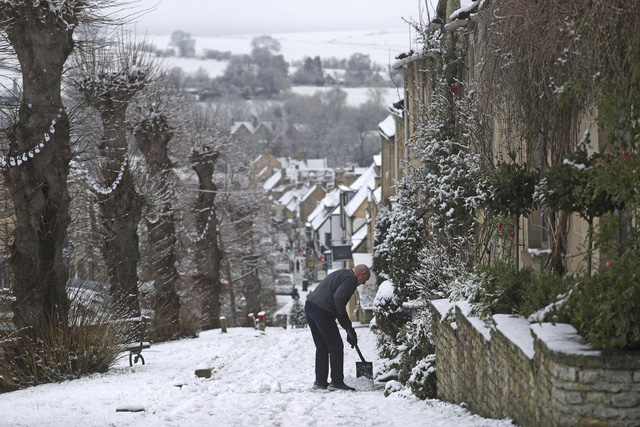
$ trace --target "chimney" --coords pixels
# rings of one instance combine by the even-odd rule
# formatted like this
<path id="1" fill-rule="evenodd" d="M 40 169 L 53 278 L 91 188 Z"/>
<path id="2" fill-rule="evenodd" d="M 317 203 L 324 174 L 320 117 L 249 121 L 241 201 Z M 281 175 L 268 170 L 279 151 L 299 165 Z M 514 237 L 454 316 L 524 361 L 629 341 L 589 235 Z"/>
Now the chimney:
<path id="1" fill-rule="evenodd" d="M 306 152 L 299 152 L 298 155 L 298 160 L 304 162 L 306 166 L 308 158 L 307 157 Z"/>

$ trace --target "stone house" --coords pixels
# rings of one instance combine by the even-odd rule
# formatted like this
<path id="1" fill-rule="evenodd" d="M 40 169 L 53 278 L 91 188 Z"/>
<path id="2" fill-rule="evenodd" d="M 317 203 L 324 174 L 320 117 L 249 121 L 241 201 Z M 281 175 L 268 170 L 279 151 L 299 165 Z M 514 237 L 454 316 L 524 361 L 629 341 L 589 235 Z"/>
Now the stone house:
<path id="1" fill-rule="evenodd" d="M 317 183 L 309 189 L 300 199 L 299 212 L 301 224 L 307 223 L 309 216 L 313 211 L 319 203 L 326 195 L 326 191 L 323 185 L 319 183 Z"/>
<path id="2" fill-rule="evenodd" d="M 566 349 L 583 341 L 569 325 L 531 324 L 526 320 L 498 314 L 497 327 L 488 328 L 480 319 L 470 317 L 457 303 L 455 324 L 439 321 L 451 308 L 447 300 L 435 318 L 436 335 L 447 332 L 436 345 L 438 364 L 438 396 L 452 402 L 466 402 L 471 410 L 484 416 L 514 418 L 524 425 L 637 425 L 639 394 L 635 382 L 639 366 L 637 357 L 631 352 L 598 351 L 581 348 L 578 355 L 566 353 Z M 392 200 L 394 195 L 392 177 L 401 177 L 404 164 L 412 159 L 397 140 L 409 141 L 415 130 L 415 118 L 423 114 L 422 108 L 430 100 L 432 84 L 428 69 L 433 69 L 433 58 L 427 53 L 414 53 L 394 63 L 393 68 L 403 72 L 405 85 L 403 104 L 395 117 L 395 131 L 390 130 L 391 115 L 379 125 L 382 144 L 381 203 Z M 483 36 L 487 30 L 476 14 L 484 1 L 466 1 L 462 9 L 460 0 L 439 0 L 437 7 L 437 17 L 428 24 L 427 31 L 441 29 L 445 35 L 457 32 L 468 49 L 464 66 L 460 74 L 460 80 L 470 83 L 480 78 L 478 59 L 483 48 Z M 528 266 L 539 269 L 540 262 L 531 255 L 550 246 L 548 220 L 544 211 L 535 211 L 528 217 L 519 217 L 519 267 Z M 588 223 L 576 215 L 570 215 L 567 224 L 566 266 L 570 272 L 584 271 L 584 245 Z M 593 151 L 604 149 L 607 138 L 606 132 L 598 129 L 591 111 L 582 111 L 575 120 L 573 131 L 582 136 L 589 129 Z M 504 124 L 500 117 L 493 116 L 491 142 L 494 156 L 506 158 Z M 544 159 L 541 153 L 530 153 L 525 144 L 516 160 L 540 166 Z M 542 336 L 543 329 L 563 329 L 572 330 L 564 335 Z M 517 321 L 519 330 L 499 324 Z M 603 255 L 595 253 L 594 265 L 605 260 Z M 608 381 L 617 381 L 622 374 L 623 380 L 609 389 Z M 477 87 L 479 98 L 485 88 L 480 81 Z M 465 342 L 473 333 L 475 343 Z M 636 420 L 623 421 L 630 414 Z"/>
<path id="3" fill-rule="evenodd" d="M 275 171 L 281 168 L 281 165 L 277 158 L 270 153 L 269 149 L 265 149 L 263 153 L 251 162 L 249 171 L 250 177 L 254 182 L 263 182 L 272 176 L 273 176 Z"/>
<path id="4" fill-rule="evenodd" d="M 404 80 L 404 99 L 389 109 L 391 114 L 378 126 L 382 145 L 382 202 L 387 203 L 395 194 L 394 183 L 404 175 L 404 170 L 411 161 L 411 154 L 402 141 L 409 141 L 416 129 L 416 118 L 424 114 L 424 105 L 429 102 L 434 87 L 429 70 L 434 68 L 435 59 L 429 52 L 408 55 L 392 65 L 393 68 L 402 72 Z M 483 3 L 466 1 L 463 9 L 459 0 L 439 0 L 437 8 L 438 19 L 434 19 L 427 27 L 427 32 L 443 27 L 445 35 L 454 31 L 463 36 L 468 47 L 465 67 L 462 67 L 461 78 L 468 84 L 479 78 L 477 59 L 482 48 L 484 28 L 475 15 Z M 531 256 L 549 247 L 549 232 L 548 219 L 545 211 L 535 211 L 527 218 L 519 217 L 519 245 L 518 249 L 521 266 L 531 266 L 539 270 L 540 260 Z M 588 223 L 576 215 L 571 215 L 568 226 L 566 256 L 568 269 L 573 272 L 584 266 L 584 244 Z M 581 135 L 588 129 L 595 144 L 594 151 L 603 148 L 606 141 L 606 134 L 597 128 L 594 117 L 586 110 L 577 121 L 577 133 Z M 499 118 L 494 118 L 492 139 L 493 151 L 497 157 L 508 158 L 503 150 L 505 138 L 501 130 L 502 123 Z M 540 159 L 519 157 L 518 161 L 526 161 L 540 167 Z M 600 258 L 597 253 L 594 256 L 594 266 Z M 392 130 L 391 116 L 394 120 L 396 130 Z M 481 84 L 477 86 L 480 93 L 483 88 Z M 522 152 L 527 152 L 526 144 Z"/>

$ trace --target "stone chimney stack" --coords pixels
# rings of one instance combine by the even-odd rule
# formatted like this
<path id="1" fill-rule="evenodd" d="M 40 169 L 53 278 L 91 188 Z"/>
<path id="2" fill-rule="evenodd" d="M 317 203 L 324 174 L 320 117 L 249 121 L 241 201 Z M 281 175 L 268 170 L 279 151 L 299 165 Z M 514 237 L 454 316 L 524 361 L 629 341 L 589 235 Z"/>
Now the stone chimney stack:
<path id="1" fill-rule="evenodd" d="M 298 160 L 304 162 L 306 166 L 307 162 L 307 156 L 305 152 L 299 152 L 298 155 Z"/>

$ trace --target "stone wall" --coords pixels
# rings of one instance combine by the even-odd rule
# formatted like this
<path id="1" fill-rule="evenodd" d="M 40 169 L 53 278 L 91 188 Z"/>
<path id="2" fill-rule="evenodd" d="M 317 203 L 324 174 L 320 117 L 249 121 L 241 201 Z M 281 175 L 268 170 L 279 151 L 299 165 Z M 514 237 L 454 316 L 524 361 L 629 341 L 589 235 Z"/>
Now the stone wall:
<path id="1" fill-rule="evenodd" d="M 505 315 L 494 315 L 488 325 L 476 317 L 468 316 L 469 306 L 464 302 L 451 303 L 446 299 L 431 302 L 436 346 L 438 397 L 443 400 L 466 405 L 469 410 L 485 417 L 498 418 L 511 418 L 516 424 L 524 426 L 640 426 L 640 352 L 602 351 L 587 346 L 572 326 L 564 324 L 531 324 L 524 319 Z"/>

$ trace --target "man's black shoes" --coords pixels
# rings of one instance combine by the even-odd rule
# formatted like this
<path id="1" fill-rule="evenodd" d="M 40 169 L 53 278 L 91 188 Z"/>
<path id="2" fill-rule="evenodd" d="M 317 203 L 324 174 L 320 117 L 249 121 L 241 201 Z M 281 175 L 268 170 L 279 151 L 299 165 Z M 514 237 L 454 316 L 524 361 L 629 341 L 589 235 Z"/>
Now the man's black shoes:
<path id="1" fill-rule="evenodd" d="M 312 389 L 327 389 L 328 385 L 329 384 L 322 384 L 316 381 L 317 382 L 314 382 Z"/>
<path id="2" fill-rule="evenodd" d="M 327 387 L 329 391 L 356 391 L 356 389 L 348 386 L 346 384 L 342 383 L 335 383 L 331 382 Z"/>

